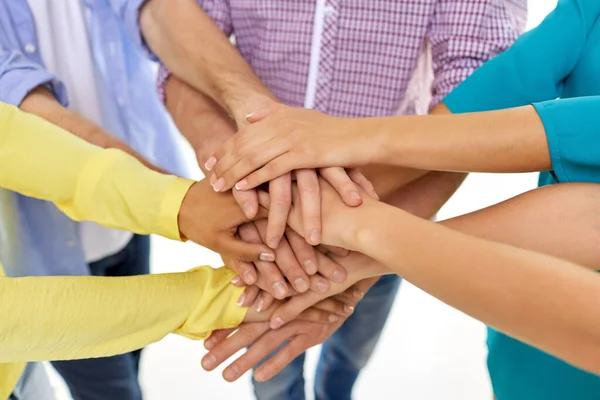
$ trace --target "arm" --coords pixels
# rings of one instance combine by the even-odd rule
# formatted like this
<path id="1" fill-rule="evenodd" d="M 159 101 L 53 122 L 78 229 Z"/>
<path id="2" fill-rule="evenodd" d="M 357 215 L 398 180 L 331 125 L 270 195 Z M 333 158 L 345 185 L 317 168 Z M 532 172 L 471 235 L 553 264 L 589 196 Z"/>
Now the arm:
<path id="1" fill-rule="evenodd" d="M 264 86 L 228 39 L 232 32 L 229 10 L 225 2 L 215 2 L 214 11 L 218 25 L 203 10 L 196 0 L 148 0 L 140 11 L 140 27 L 145 40 L 150 48 L 173 73 L 191 86 L 210 97 L 229 113 L 238 124 L 243 122 L 247 114 L 268 105 L 276 99 Z M 185 31 L 179 28 L 186 25 Z"/>
<path id="2" fill-rule="evenodd" d="M 588 34 L 600 12 L 600 5 L 595 1 L 561 0 L 554 11 L 547 16 L 539 26 L 522 35 L 510 49 L 488 62 L 476 71 L 445 98 L 444 102 L 453 113 L 484 111 L 522 106 L 536 102 L 555 99 L 561 96 L 564 81 L 577 64 L 586 45 Z"/>
<path id="3" fill-rule="evenodd" d="M 356 210 L 364 216 L 356 221 L 356 229 L 346 245 L 372 256 L 392 271 L 451 305 L 488 324 L 594 373 L 600 372 L 599 358 L 600 344 L 597 315 L 600 304 L 597 294 L 600 289 L 600 281 L 595 273 L 563 260 L 470 236 L 412 217 L 392 207 L 380 203 Z M 411 235 L 397 237 L 397 226 L 403 226 Z M 554 296 L 547 296 L 547 288 L 553 288 Z"/>
<path id="4" fill-rule="evenodd" d="M 101 128 L 86 118 L 61 105 L 51 92 L 42 86 L 36 88 L 29 92 L 20 104 L 20 108 L 24 111 L 38 116 L 54 124 L 92 144 L 104 148 L 109 148 L 118 149 L 133 156 L 146 166 L 161 172 L 156 167 L 152 165 L 125 143 L 106 132 Z"/>
<path id="5" fill-rule="evenodd" d="M 205 338 L 212 330 L 233 327 L 242 322 L 247 310 L 234 304 L 244 290 L 229 284 L 234 273 L 225 268 L 215 270 L 209 267 L 202 267 L 186 273 L 164 274 L 118 278 L 88 277 L 56 277 L 0 278 L 3 324 L 0 355 L 0 362 L 74 359 L 115 355 L 138 349 L 161 339 L 169 333 L 175 333 L 197 340 Z M 25 315 L 28 323 L 22 323 Z"/>
<path id="6" fill-rule="evenodd" d="M 143 234 L 157 233 L 170 238 L 180 240 L 182 236 L 222 252 L 252 260 L 272 253 L 265 245 L 243 243 L 233 237 L 231 229 L 240 224 L 248 221 L 235 204 L 225 196 L 215 194 L 205 182 L 198 183 L 151 171 L 131 157 L 116 149 L 103 150 L 65 132 L 38 117 L 26 114 L 13 107 L 0 104 L 0 161 L 1 165 L 0 184 L 5 188 L 30 196 L 53 202 L 70 217 L 76 220 L 91 220 L 107 226 Z M 216 211 L 203 204 L 210 199 L 219 206 Z"/>
<path id="7" fill-rule="evenodd" d="M 594 373 L 599 371 L 600 340 L 597 317 L 600 301 L 597 294 L 600 289 L 600 280 L 595 272 L 600 264 L 597 252 L 597 198 L 599 190 L 595 185 L 577 184 L 558 186 L 536 190 L 491 208 L 445 222 L 446 227 L 416 218 L 396 208 L 369 199 L 360 208 L 350 209 L 340 204 L 330 189 L 324 188 L 324 242 L 363 252 L 381 263 L 378 272 L 376 266 L 369 267 L 372 274 L 394 272 L 445 302 L 494 327 Z M 372 261 L 351 257 L 338 261 L 347 268 L 350 276 Z M 297 212 L 292 210 L 290 224 L 297 230 Z M 398 226 L 402 226 L 407 235 L 398 235 Z M 302 300 L 294 298 L 285 307 Z M 547 296 L 548 288 L 552 288 L 553 296 Z M 553 257 L 565 257 L 567 261 Z"/>

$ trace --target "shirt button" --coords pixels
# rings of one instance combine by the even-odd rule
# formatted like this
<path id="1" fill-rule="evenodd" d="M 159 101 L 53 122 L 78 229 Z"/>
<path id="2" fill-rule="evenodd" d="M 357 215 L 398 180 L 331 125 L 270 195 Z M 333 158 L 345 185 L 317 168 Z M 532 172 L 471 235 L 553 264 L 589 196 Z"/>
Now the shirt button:
<path id="1" fill-rule="evenodd" d="M 27 53 L 34 53 L 36 50 L 36 46 L 34 44 L 30 43 L 27 43 L 24 48 Z"/>
<path id="2" fill-rule="evenodd" d="M 71 247 L 75 246 L 75 242 L 71 240 L 70 239 L 67 243 L 68 246 Z"/>
<path id="3" fill-rule="evenodd" d="M 119 106 L 123 106 L 124 104 L 124 99 L 122 97 L 118 97 L 117 99 L 117 103 Z"/>

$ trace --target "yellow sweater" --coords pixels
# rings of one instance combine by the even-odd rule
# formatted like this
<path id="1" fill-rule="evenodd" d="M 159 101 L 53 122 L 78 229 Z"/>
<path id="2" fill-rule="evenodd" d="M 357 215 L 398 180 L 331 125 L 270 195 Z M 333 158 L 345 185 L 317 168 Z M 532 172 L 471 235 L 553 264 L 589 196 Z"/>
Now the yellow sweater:
<path id="1" fill-rule="evenodd" d="M 7 399 L 20 376 L 26 361 L 74 359 L 114 355 L 137 349 L 159 340 L 169 333 L 176 333 L 192 339 L 204 339 L 212 330 L 234 327 L 242 322 L 247 309 L 235 305 L 243 290 L 230 284 L 234 274 L 225 268 L 215 270 L 208 267 L 200 267 L 185 273 L 167 274 L 117 278 L 95 277 L 46 277 L 6 278 L 0 274 L 0 364 L 0 388 L 0 399 Z M 39 118 L 24 113 L 13 107 L 0 103 L 0 186 L 29 196 L 51 201 L 74 220 L 91 220 L 110 227 L 124 229 L 143 234 L 154 233 L 180 240 L 177 218 L 180 206 L 193 181 L 157 173 L 146 168 L 133 158 L 118 150 L 105 150 L 92 145 Z"/>

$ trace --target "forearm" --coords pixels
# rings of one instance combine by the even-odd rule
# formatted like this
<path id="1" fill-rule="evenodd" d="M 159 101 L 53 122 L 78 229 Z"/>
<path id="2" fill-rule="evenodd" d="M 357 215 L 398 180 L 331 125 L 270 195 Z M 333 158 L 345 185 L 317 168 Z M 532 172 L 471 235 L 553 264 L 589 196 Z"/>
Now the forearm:
<path id="1" fill-rule="evenodd" d="M 439 172 L 435 171 L 429 173 L 413 182 L 382 198 L 385 203 L 392 205 L 421 218 L 432 219 L 453 195 L 464 181 L 468 174 L 449 172 Z"/>
<path id="2" fill-rule="evenodd" d="M 363 215 L 356 223 L 359 227 L 347 246 L 375 258 L 391 270 L 445 302 L 490 325 L 590 371 L 600 372 L 597 355 L 600 350 L 600 339 L 597 334 L 600 327 L 596 316 L 600 301 L 597 295 L 600 285 L 597 275 L 574 264 L 551 257 L 466 235 L 413 217 L 388 205 L 377 203 L 361 207 Z M 398 226 L 409 235 L 398 234 Z M 552 290 L 553 296 L 548 296 L 548 290 Z"/>
<path id="3" fill-rule="evenodd" d="M 167 109 L 181 133 L 189 142 L 196 154 L 200 168 L 207 174 L 204 165 L 208 158 L 228 139 L 236 133 L 236 127 L 234 122 L 221 107 L 206 95 L 192 87 L 176 76 L 172 75 L 167 81 L 165 88 L 165 104 Z"/>
<path id="4" fill-rule="evenodd" d="M 62 106 L 46 88 L 39 87 L 26 96 L 20 106 L 21 110 L 38 116 L 56 125 L 90 143 L 103 148 L 112 148 L 121 150 L 131 155 L 148 167 L 155 170 L 160 171 L 159 169 L 148 162 L 139 154 L 125 143 L 106 132 L 96 124 L 84 117 Z"/>
<path id="5" fill-rule="evenodd" d="M 533 106 L 519 108 L 472 114 L 378 118 L 364 121 L 366 131 L 376 132 L 376 140 L 379 151 L 374 153 L 376 158 L 373 162 L 427 170 L 470 172 L 524 172 L 548 170 L 552 168 L 544 126 Z"/>
<path id="6" fill-rule="evenodd" d="M 236 121 L 240 121 L 249 113 L 268 104 L 274 99 L 226 36 L 206 13 L 202 9 L 195 0 L 149 0 L 142 9 L 140 15 L 140 23 L 143 34 L 149 46 L 174 74 L 201 92 L 207 94 L 229 113 Z"/>
<path id="7" fill-rule="evenodd" d="M 3 326 L 0 338 L 0 362 L 74 359 L 109 356 L 135 350 L 157 341 L 170 333 L 176 332 L 188 337 L 197 338 L 205 337 L 211 330 L 232 326 L 230 320 L 220 321 L 221 317 L 242 318 L 246 310 L 233 310 L 235 299 L 244 289 L 227 288 L 217 295 L 206 289 L 215 275 L 234 276 L 230 272 L 203 267 L 186 273 L 152 275 L 116 278 L 94 277 L 54 277 L 0 278 L 0 302 L 3 306 Z M 229 308 L 230 310 L 209 310 L 211 306 Z M 227 280 L 221 287 L 230 286 Z M 22 323 L 25 315 L 28 323 Z"/>

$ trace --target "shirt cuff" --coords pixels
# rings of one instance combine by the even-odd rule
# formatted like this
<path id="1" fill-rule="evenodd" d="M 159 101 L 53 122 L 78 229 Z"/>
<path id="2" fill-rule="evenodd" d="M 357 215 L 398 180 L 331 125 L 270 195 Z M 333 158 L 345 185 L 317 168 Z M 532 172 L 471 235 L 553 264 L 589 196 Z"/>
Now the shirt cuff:
<path id="1" fill-rule="evenodd" d="M 231 280 L 236 276 L 235 272 L 226 267 L 215 269 L 208 267 L 198 267 L 189 272 L 198 274 L 198 290 L 203 291 L 201 298 L 184 324 L 174 332 L 193 340 L 203 340 L 209 337 L 212 331 L 238 327 L 243 322 L 248 310 L 247 307 L 238 306 L 237 302 L 246 289 L 245 287 L 238 287 L 232 284 Z"/>
<path id="2" fill-rule="evenodd" d="M 160 226 L 164 228 L 162 235 L 174 240 L 185 241 L 180 232 L 178 221 L 179 212 L 184 199 L 192 185 L 196 182 L 194 181 L 182 178 L 176 178 L 167 191 L 161 205 Z"/>
<path id="3" fill-rule="evenodd" d="M 67 108 L 68 104 L 68 98 L 66 88 L 62 82 L 58 80 L 55 76 L 44 70 L 40 69 L 27 74 L 26 77 L 19 77 L 18 82 L 7 91 L 0 90 L 0 92 L 6 93 L 1 100 L 6 103 L 19 107 L 28 94 L 38 87 L 43 87 L 50 91 L 60 104 Z"/>
<path id="4" fill-rule="evenodd" d="M 128 0 L 122 13 L 126 31 L 130 38 L 134 41 L 135 45 L 143 51 L 149 59 L 158 63 L 159 59 L 149 47 L 146 42 L 141 31 L 139 21 L 141 9 L 148 0 Z"/>

